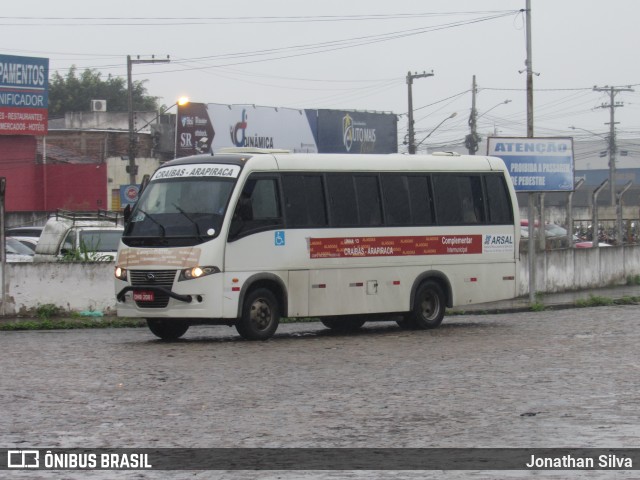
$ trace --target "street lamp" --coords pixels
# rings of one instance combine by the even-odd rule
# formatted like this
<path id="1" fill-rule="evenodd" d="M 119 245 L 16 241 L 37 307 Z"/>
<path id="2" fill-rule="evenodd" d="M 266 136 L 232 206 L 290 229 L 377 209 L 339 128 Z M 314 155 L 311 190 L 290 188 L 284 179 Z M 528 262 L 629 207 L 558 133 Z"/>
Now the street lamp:
<path id="1" fill-rule="evenodd" d="M 474 94 L 473 104 L 469 120 L 470 132 L 465 138 L 465 145 L 470 155 L 475 155 L 478 149 L 478 146 L 481 140 L 480 136 L 477 133 L 477 120 L 499 106 L 510 102 L 512 100 L 508 99 L 495 105 L 483 113 L 482 115 L 478 116 L 475 106 L 475 96 Z M 474 86 L 475 84 L 475 76 L 474 78 Z"/>
<path id="2" fill-rule="evenodd" d="M 409 71 L 407 75 L 406 80 L 408 87 L 408 154 L 415 154 L 417 146 L 414 145 L 415 139 L 415 135 L 413 113 L 413 109 L 412 90 L 413 80 L 419 78 L 424 78 L 434 76 L 434 72 L 427 73 L 426 71 L 421 74 L 415 73 L 413 74 Z"/>
<path id="3" fill-rule="evenodd" d="M 136 183 L 136 171 L 135 159 L 137 152 L 137 147 L 135 141 L 134 120 L 134 114 L 133 91 L 134 83 L 132 79 L 132 68 L 134 64 L 165 63 L 169 63 L 170 61 L 169 56 L 165 59 L 157 59 L 153 55 L 151 59 L 140 59 L 139 55 L 135 60 L 129 54 L 127 57 L 127 82 L 128 104 L 128 122 L 129 142 L 128 149 L 129 171 L 130 184 L 133 185 Z"/>
<path id="4" fill-rule="evenodd" d="M 567 127 L 573 130 L 580 130 L 594 136 L 601 137 L 601 138 L 609 143 L 609 137 L 603 134 L 600 134 L 583 128 L 572 126 Z M 604 151 L 600 153 L 600 157 L 602 157 L 606 156 L 607 152 L 608 151 Z M 613 184 L 613 178 L 610 174 L 610 182 L 612 186 Z M 610 143 L 608 147 L 610 148 Z"/>
<path id="5" fill-rule="evenodd" d="M 417 152 L 417 148 L 427 139 L 443 124 L 448 120 L 455 117 L 457 114 L 457 112 L 453 112 L 450 116 L 447 117 L 438 124 L 434 129 L 418 143 L 415 145 L 415 149 Z"/>
<path id="6" fill-rule="evenodd" d="M 177 105 L 185 105 L 189 103 L 189 99 L 186 97 L 181 97 L 180 99 L 171 105 L 163 109 L 158 113 L 150 120 L 142 126 L 131 132 L 130 141 L 130 146 L 137 143 L 136 139 L 136 135 L 171 109 Z M 135 163 L 135 156 L 131 157 L 130 155 L 129 160 L 129 171 L 130 179 L 131 185 L 135 185 L 135 177 L 137 173 L 137 166 Z M 177 120 L 176 121 L 176 131 L 177 129 Z M 175 118 L 177 119 L 177 113 Z M 174 153 L 175 155 L 175 148 Z M 131 156 L 131 149 L 130 154 Z"/>
<path id="7" fill-rule="evenodd" d="M 511 102 L 513 100 L 507 99 L 495 105 L 477 117 L 478 119 L 489 113 L 491 111 L 501 105 L 507 104 Z"/>
<path id="8" fill-rule="evenodd" d="M 174 159 L 177 158 L 178 131 L 179 113 L 180 107 L 186 105 L 190 102 L 188 97 L 182 97 L 177 101 L 176 106 L 177 104 L 178 108 L 176 112 L 175 133 L 174 144 Z"/>
<path id="9" fill-rule="evenodd" d="M 581 130 L 590 134 L 593 135 L 601 137 L 606 140 L 608 140 L 608 137 L 605 135 L 596 133 L 586 129 L 578 127 L 572 126 L 567 127 L 573 130 Z"/>
<path id="10" fill-rule="evenodd" d="M 177 105 L 181 106 L 189 103 L 189 99 L 186 97 L 181 97 L 177 102 L 167 107 L 166 107 L 153 118 L 141 127 L 135 130 L 135 133 L 138 133 L 148 126 L 153 122 L 163 115 L 172 108 Z"/>

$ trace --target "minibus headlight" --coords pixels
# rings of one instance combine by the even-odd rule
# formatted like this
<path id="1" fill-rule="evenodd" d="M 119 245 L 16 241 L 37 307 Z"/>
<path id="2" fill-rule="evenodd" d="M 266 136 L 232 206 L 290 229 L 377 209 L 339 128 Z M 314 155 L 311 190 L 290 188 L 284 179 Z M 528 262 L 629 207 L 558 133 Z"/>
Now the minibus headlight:
<path id="1" fill-rule="evenodd" d="M 119 266 L 117 266 L 116 265 L 114 274 L 117 279 L 125 281 L 127 280 L 127 269 L 123 268 Z"/>
<path id="2" fill-rule="evenodd" d="M 202 267 L 198 266 L 196 267 L 189 268 L 181 271 L 178 281 L 194 279 L 213 274 L 220 272 L 220 269 L 214 266 L 204 266 Z"/>

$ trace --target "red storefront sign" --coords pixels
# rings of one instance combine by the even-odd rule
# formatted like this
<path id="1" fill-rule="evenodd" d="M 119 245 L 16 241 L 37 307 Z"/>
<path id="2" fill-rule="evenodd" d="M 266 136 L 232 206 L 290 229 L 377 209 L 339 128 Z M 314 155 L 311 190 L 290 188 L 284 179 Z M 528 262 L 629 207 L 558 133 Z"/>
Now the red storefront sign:
<path id="1" fill-rule="evenodd" d="M 4 107 L 0 107 L 0 134 L 13 135 L 32 135 L 39 136 L 47 134 L 48 116 L 48 111 L 45 109 L 29 109 L 25 108 L 19 109 L 15 109 Z"/>
<path id="2" fill-rule="evenodd" d="M 383 237 L 353 237 L 331 238 L 310 238 L 310 258 L 347 258 L 393 256 L 442 255 L 477 254 L 482 253 L 482 235 L 437 235 L 433 236 L 405 236 Z"/>

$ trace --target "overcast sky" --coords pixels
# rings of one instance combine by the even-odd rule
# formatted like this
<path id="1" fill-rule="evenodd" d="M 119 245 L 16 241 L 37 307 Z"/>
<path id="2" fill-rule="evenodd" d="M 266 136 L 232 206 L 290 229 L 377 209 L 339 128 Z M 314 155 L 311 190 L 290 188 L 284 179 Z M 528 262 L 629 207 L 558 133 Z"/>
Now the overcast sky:
<path id="1" fill-rule="evenodd" d="M 434 132 L 425 144 L 461 142 L 468 131 L 472 75 L 478 78 L 479 133 L 526 136 L 526 101 L 524 63 L 526 56 L 524 0 L 350 0 L 297 1 L 265 0 L 182 2 L 163 0 L 111 0 L 107 3 L 82 0 L 27 0 L 3 3 L 0 23 L 2 30 L 0 54 L 49 57 L 51 70 L 65 74 L 73 63 L 80 69 L 95 68 L 105 75 L 126 76 L 126 55 L 172 59 L 168 64 L 134 65 L 134 80 L 146 80 L 147 92 L 169 106 L 180 96 L 188 96 L 194 102 L 256 105 L 299 108 L 322 108 L 394 112 L 399 115 L 399 140 L 406 132 L 407 93 L 406 72 L 433 71 L 434 77 L 415 79 L 413 90 L 418 142 L 451 113 L 458 113 Z M 632 86 L 636 92 L 622 92 L 615 98 L 625 106 L 615 109 L 620 138 L 640 136 L 640 63 L 637 58 L 640 10 L 639 0 L 532 0 L 532 38 L 535 99 L 534 115 L 536 136 L 574 135 L 581 138 L 599 138 L 581 130 L 568 130 L 571 125 L 597 133 L 608 131 L 609 110 L 596 107 L 609 102 L 609 96 L 593 91 L 592 86 Z"/>

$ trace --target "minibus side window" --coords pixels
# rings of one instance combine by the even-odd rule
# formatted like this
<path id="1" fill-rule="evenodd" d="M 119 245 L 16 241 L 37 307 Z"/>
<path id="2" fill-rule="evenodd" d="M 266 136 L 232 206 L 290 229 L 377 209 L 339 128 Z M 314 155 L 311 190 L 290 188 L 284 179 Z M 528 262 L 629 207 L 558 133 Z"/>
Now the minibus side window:
<path id="1" fill-rule="evenodd" d="M 284 203 L 287 225 L 288 228 L 318 227 L 325 227 L 328 225 L 322 174 L 283 174 L 282 179 L 284 198 Z"/>
<path id="2" fill-rule="evenodd" d="M 435 200 L 438 225 L 454 225 L 485 224 L 484 202 L 480 175 L 448 174 L 438 174 L 433 176 Z"/>
<path id="3" fill-rule="evenodd" d="M 382 225 L 382 215 L 380 193 L 377 175 L 354 175 L 357 197 L 359 220 L 359 225 L 365 227 L 378 226 Z"/>
<path id="4" fill-rule="evenodd" d="M 327 175 L 327 183 L 332 227 L 352 227 L 358 225 L 358 213 L 357 200 L 353 176 L 349 174 L 331 174 Z"/>
<path id="5" fill-rule="evenodd" d="M 273 229 L 282 226 L 282 220 L 278 190 L 278 183 L 276 178 L 249 178 L 244 186 L 233 215 L 229 237 L 231 241 L 250 234 Z"/>
<path id="6" fill-rule="evenodd" d="M 413 175 L 408 177 L 408 181 L 410 196 L 410 200 L 412 219 L 412 224 L 421 226 L 434 225 L 435 223 L 433 209 L 433 201 L 429 178 L 427 175 Z"/>
<path id="7" fill-rule="evenodd" d="M 411 225 L 411 205 L 409 195 L 409 190 L 408 179 L 406 175 L 390 174 L 384 174 L 381 176 L 386 219 L 386 223 L 391 226 L 398 225 Z"/>
<path id="8" fill-rule="evenodd" d="M 513 214 L 508 191 L 505 182 L 504 177 L 499 175 L 485 175 L 485 181 L 488 207 L 489 211 L 489 224 L 502 225 L 513 224 Z"/>

